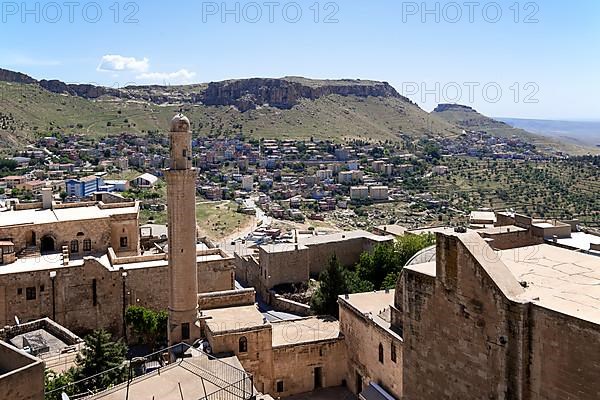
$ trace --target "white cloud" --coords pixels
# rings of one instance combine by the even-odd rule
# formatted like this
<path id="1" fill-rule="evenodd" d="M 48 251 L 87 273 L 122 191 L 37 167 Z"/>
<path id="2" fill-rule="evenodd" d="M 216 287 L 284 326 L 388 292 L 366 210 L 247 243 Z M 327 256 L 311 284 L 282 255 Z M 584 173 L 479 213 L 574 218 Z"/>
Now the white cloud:
<path id="1" fill-rule="evenodd" d="M 133 57 L 127 57 L 119 55 L 104 55 L 102 58 L 100 63 L 97 68 L 98 71 L 130 71 L 139 73 L 143 73 L 149 70 L 149 62 L 148 58 L 144 58 L 139 60 Z"/>
<path id="2" fill-rule="evenodd" d="M 186 84 L 193 83 L 192 79 L 196 76 L 195 72 L 188 71 L 187 69 L 182 69 L 175 72 L 167 73 L 157 72 L 143 73 L 135 77 L 137 78 L 135 79 L 149 83 L 158 84 Z"/>

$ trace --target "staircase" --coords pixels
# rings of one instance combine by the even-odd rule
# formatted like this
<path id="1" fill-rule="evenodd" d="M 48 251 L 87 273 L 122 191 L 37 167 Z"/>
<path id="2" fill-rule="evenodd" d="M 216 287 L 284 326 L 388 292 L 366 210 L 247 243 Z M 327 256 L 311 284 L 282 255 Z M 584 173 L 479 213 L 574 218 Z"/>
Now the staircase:
<path id="1" fill-rule="evenodd" d="M 19 258 L 39 257 L 41 255 L 39 249 L 35 246 L 28 246 L 18 254 L 18 258 Z"/>

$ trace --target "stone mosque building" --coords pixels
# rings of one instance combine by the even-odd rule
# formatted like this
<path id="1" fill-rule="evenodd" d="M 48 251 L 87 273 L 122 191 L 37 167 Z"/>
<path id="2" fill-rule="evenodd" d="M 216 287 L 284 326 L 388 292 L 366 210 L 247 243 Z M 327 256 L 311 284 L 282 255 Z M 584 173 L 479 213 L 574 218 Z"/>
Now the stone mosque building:
<path id="1" fill-rule="evenodd" d="M 137 242 L 137 204 L 98 203 L 79 206 L 94 211 L 69 214 L 96 218 L 67 219 L 60 206 L 45 202 L 37 208 L 0 213 L 0 245 L 8 254 L 0 268 L 0 324 L 10 324 L 16 314 L 23 321 L 48 317 L 78 334 L 97 328 L 109 329 L 116 337 L 123 334 L 123 311 L 128 304 L 138 304 L 155 309 L 168 309 L 168 343 L 205 341 L 219 359 L 193 358 L 131 382 L 90 397 L 96 399 L 119 399 L 132 392 L 131 398 L 222 398 L 246 400 L 280 398 L 338 386 L 364 400 L 515 399 L 519 400 L 566 399 L 600 399 L 600 255 L 595 251 L 578 251 L 558 244 L 557 236 L 570 236 L 570 227 L 551 221 L 535 221 L 519 215 L 498 215 L 495 227 L 484 226 L 462 232 L 449 228 L 434 228 L 436 245 L 417 254 L 404 268 L 394 290 L 339 296 L 340 321 L 328 317 L 308 316 L 270 321 L 258 307 L 254 288 L 235 288 L 234 259 L 221 250 L 198 247 L 195 226 L 195 184 L 189 119 L 179 114 L 171 121 L 171 164 L 165 173 L 168 186 L 169 252 L 140 253 Z M 13 398 L 42 400 L 43 377 L 41 360 L 0 342 L 0 396 L 9 392 Z M 63 250 L 49 258 L 43 256 L 42 238 L 48 237 Z M 241 389 L 233 371 L 251 374 L 251 390 Z M 209 396 L 200 394 L 205 381 L 220 388 Z M 287 267 L 270 263 L 270 270 Z M 297 246 L 289 253 L 306 251 Z M 33 219 L 38 211 L 45 219 Z"/>

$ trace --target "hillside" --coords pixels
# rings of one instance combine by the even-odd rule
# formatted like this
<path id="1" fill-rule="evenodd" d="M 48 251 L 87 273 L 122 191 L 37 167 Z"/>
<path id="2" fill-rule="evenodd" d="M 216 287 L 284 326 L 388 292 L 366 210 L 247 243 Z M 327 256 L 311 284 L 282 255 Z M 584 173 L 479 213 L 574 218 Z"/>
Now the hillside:
<path id="1" fill-rule="evenodd" d="M 377 141 L 397 140 L 401 134 L 418 138 L 424 136 L 452 136 L 461 132 L 456 126 L 424 111 L 384 82 L 353 80 L 312 80 L 296 77 L 276 79 L 255 78 L 182 86 L 137 86 L 115 89 L 83 85 L 68 85 L 58 81 L 37 81 L 22 74 L 0 69 L 0 108 L 0 146 L 4 148 L 26 144 L 37 136 L 52 132 L 71 133 L 83 133 L 95 137 L 124 132 L 144 134 L 150 131 L 161 131 L 173 113 L 182 110 L 190 117 L 194 131 L 201 135 L 226 135 L 242 131 L 249 136 L 273 138 L 308 138 L 341 140 L 352 138 Z"/>
<path id="2" fill-rule="evenodd" d="M 440 104 L 430 113 L 440 118 L 467 131 L 484 131 L 496 136 L 507 137 L 517 136 L 526 140 L 536 145 L 541 149 L 548 148 L 557 148 L 572 154 L 578 154 L 597 153 L 597 150 L 590 146 L 585 146 L 569 143 L 539 134 L 532 133 L 523 129 L 515 128 L 504 122 L 496 120 L 479 113 L 474 109 L 468 106 L 457 104 Z"/>

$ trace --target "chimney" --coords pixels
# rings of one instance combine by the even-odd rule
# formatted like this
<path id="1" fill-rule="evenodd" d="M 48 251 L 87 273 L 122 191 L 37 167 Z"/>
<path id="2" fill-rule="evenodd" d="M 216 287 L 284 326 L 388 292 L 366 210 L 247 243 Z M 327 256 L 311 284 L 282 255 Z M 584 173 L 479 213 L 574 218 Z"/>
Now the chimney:
<path id="1" fill-rule="evenodd" d="M 44 188 L 41 190 L 42 194 L 42 208 L 45 209 L 52 209 L 53 193 L 51 188 Z"/>

